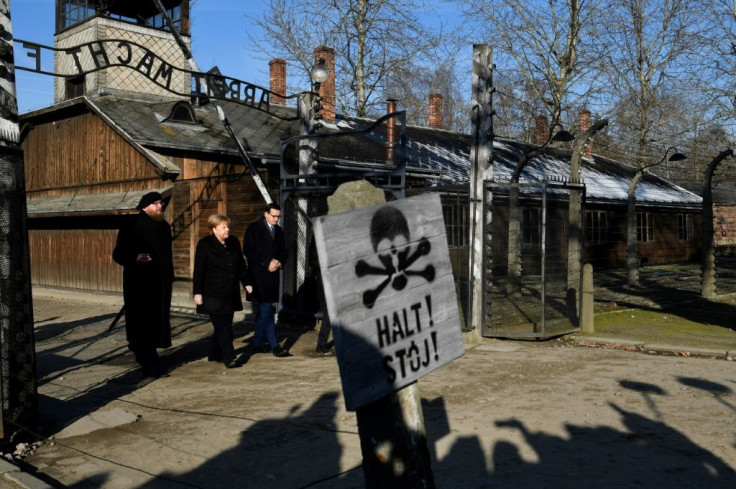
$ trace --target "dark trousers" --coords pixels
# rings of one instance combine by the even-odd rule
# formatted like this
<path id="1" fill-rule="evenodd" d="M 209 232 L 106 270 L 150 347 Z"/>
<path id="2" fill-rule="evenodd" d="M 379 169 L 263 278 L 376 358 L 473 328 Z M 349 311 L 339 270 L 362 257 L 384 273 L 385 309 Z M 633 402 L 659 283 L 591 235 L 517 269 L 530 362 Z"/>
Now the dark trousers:
<path id="1" fill-rule="evenodd" d="M 253 343 L 256 348 L 262 347 L 266 341 L 273 350 L 279 346 L 275 332 L 275 312 L 272 303 L 268 302 L 257 302 L 255 305 L 255 327 Z"/>
<path id="2" fill-rule="evenodd" d="M 323 316 L 318 335 L 317 347 L 321 348 L 327 348 L 329 341 L 329 337 L 331 330 L 331 325 L 326 311 Z"/>
<path id="3" fill-rule="evenodd" d="M 210 315 L 210 319 L 213 325 L 213 332 L 210 338 L 210 345 L 208 359 L 214 361 L 222 361 L 227 365 L 235 359 L 235 354 L 233 344 L 233 339 L 232 326 L 234 314 L 229 314 L 222 314 Z"/>

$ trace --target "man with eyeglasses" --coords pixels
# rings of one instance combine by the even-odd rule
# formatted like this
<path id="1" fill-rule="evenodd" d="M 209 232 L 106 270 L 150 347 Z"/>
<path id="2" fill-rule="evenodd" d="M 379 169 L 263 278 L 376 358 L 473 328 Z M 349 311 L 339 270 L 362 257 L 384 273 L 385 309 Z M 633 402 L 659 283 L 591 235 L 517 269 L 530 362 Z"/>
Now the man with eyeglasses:
<path id="1" fill-rule="evenodd" d="M 131 222 L 120 229 L 113 254 L 114 261 L 123 266 L 123 288 L 126 334 L 130 350 L 134 353 L 136 360 L 142 367 L 144 377 L 155 378 L 167 376 L 160 364 L 157 348 L 171 347 L 170 307 L 174 277 L 171 228 L 164 218 L 164 204 L 160 193 L 153 191 L 142 196 L 137 207 L 139 213 Z"/>
<path id="2" fill-rule="evenodd" d="M 247 227 L 243 242 L 243 248 L 248 264 L 250 279 L 253 291 L 247 298 L 254 303 L 255 319 L 255 330 L 252 342 L 257 351 L 267 352 L 271 351 L 275 357 L 285 357 L 291 355 L 279 345 L 275 332 L 275 312 L 274 303 L 279 303 L 280 283 L 280 271 L 286 257 L 285 236 L 283 230 L 278 224 L 281 214 L 281 207 L 274 203 L 269 203 L 262 217 L 251 224 Z"/>

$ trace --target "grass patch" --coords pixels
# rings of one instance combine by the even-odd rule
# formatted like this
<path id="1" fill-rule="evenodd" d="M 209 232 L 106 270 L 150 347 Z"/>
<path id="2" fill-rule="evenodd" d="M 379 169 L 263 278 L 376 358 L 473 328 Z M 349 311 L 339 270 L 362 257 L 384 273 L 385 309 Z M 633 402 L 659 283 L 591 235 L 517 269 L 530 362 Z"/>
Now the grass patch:
<path id="1" fill-rule="evenodd" d="M 697 321 L 668 312 L 645 310 L 622 310 L 595 315 L 595 331 L 594 336 L 617 338 L 644 343 L 653 343 L 683 346 L 695 348 L 709 348 L 727 350 L 736 350 L 736 332 L 728 327 L 718 325 L 717 322 L 723 322 L 723 318 L 718 316 L 719 321 L 708 322 L 708 317 L 702 317 Z M 708 311 L 704 311 L 705 316 L 711 315 Z"/>

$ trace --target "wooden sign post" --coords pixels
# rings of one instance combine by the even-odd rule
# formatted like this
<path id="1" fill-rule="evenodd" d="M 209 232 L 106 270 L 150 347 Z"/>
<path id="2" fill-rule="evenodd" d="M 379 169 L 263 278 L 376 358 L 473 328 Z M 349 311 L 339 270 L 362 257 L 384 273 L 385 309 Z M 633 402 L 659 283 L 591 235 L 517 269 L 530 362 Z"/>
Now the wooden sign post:
<path id="1" fill-rule="evenodd" d="M 434 488 L 416 381 L 421 377 L 464 354 L 453 275 L 450 263 L 439 194 L 428 194 L 408 199 L 317 218 L 314 222 L 314 231 L 328 312 L 333 329 L 346 407 L 357 412 L 367 488 Z"/>

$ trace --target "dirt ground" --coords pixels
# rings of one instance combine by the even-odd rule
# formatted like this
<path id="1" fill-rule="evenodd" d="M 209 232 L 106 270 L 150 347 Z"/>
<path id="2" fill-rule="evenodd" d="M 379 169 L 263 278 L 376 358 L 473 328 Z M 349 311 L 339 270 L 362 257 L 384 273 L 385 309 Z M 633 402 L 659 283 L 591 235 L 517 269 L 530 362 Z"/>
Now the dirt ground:
<path id="1" fill-rule="evenodd" d="M 267 354 L 253 354 L 247 341 L 253 333 L 249 319 L 236 323 L 236 348 L 245 365 L 231 370 L 206 360 L 206 339 L 212 327 L 202 318 L 175 317 L 174 346 L 163 354 L 171 375 L 144 385 L 125 343 L 124 327 L 108 328 L 120 304 L 113 301 L 34 296 L 41 421 L 40 434 L 48 438 L 24 459 L 28 469 L 53 485 L 78 489 L 179 488 L 241 488 L 276 489 L 364 487 L 356 415 L 344 409 L 336 357 L 315 354 L 316 331 L 282 326 L 279 332 L 291 347 L 292 357 L 279 359 Z M 603 349 L 573 347 L 561 340 L 538 342 L 488 340 L 467 349 L 464 356 L 419 380 L 436 487 L 449 489 L 510 487 L 611 488 L 736 487 L 736 364 L 725 360 L 678 357 Z"/>

